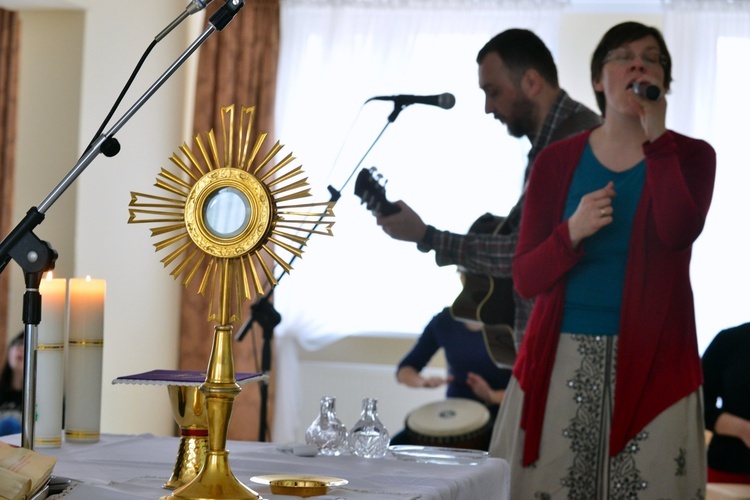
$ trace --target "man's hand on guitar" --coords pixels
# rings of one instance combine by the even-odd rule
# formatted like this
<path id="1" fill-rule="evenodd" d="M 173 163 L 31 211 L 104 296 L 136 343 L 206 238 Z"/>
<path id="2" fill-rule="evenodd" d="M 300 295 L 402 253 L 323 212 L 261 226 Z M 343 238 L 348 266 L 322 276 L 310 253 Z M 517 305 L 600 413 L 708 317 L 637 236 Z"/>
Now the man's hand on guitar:
<path id="1" fill-rule="evenodd" d="M 404 202 L 400 200 L 394 203 L 401 209 L 397 212 L 390 215 L 385 215 L 379 214 L 377 217 L 377 224 L 382 227 L 383 231 L 394 239 L 411 242 L 419 242 L 424 236 L 427 226 L 422 220 L 421 217 Z"/>
<path id="2" fill-rule="evenodd" d="M 385 181 L 382 175 L 378 172 L 376 167 L 371 167 L 368 169 L 362 169 L 356 178 L 354 192 L 374 215 L 390 215 L 400 210 L 398 206 L 387 199 L 385 191 Z"/>

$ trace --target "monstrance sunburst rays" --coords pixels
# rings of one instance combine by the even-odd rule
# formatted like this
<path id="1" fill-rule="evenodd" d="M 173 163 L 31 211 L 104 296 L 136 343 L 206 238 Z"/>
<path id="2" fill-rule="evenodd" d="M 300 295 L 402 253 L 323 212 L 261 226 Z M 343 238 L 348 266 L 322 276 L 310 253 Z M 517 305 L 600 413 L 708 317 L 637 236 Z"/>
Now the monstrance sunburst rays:
<path id="1" fill-rule="evenodd" d="M 182 284 L 187 287 L 201 273 L 198 293 L 209 296 L 209 320 L 232 322 L 241 320 L 241 302 L 264 294 L 264 280 L 274 286 L 278 283 L 271 264 L 276 263 L 286 272 L 291 271 L 290 260 L 300 256 L 312 233 L 332 235 L 334 202 L 298 203 L 302 199 L 311 196 L 308 182 L 301 167 L 292 165 L 296 158 L 290 153 L 279 160 L 275 159 L 284 146 L 277 141 L 262 158 L 259 153 L 267 137 L 267 133 L 259 133 L 253 142 L 251 136 L 256 107 L 242 107 L 235 127 L 235 105 L 221 107 L 222 147 L 221 156 L 213 128 L 205 134 L 205 143 L 200 134 L 195 137 L 196 152 L 185 143 L 179 148 L 182 154 L 174 153 L 170 159 L 176 172 L 163 167 L 157 177 L 155 186 L 164 192 L 164 196 L 132 192 L 128 223 L 152 223 L 151 236 L 160 238 L 154 245 L 157 251 L 170 250 L 162 260 L 165 267 L 175 264 L 170 274 L 177 280 L 182 275 Z M 245 213 L 233 231 L 217 234 L 215 227 L 225 224 L 222 220 L 212 222 L 206 218 L 206 208 L 213 205 L 219 192 L 233 193 L 234 200 L 229 216 L 236 216 L 238 206 Z M 228 318 L 219 318 L 222 308 L 217 305 L 222 285 L 229 286 Z M 206 268 L 199 273 L 204 262 Z"/>

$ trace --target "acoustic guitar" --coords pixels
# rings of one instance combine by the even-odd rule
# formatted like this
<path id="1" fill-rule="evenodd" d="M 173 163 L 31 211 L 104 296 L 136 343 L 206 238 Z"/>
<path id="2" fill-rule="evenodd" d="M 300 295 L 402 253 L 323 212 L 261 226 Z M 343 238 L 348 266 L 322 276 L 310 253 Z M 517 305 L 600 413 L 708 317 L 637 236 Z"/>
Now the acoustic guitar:
<path id="1" fill-rule="evenodd" d="M 493 361 L 500 366 L 512 367 L 516 356 L 513 327 L 514 323 L 515 309 L 512 279 L 500 279 L 478 274 L 464 273 L 464 284 L 461 292 L 450 307 L 451 314 L 456 320 L 482 323 L 482 330 L 486 348 Z M 385 181 L 375 167 L 360 170 L 355 183 L 354 192 L 371 213 L 389 215 L 397 212 L 401 209 L 386 198 Z M 470 232 L 504 234 L 510 231 L 505 218 L 487 213 L 480 217 L 470 228 Z"/>
<path id="2" fill-rule="evenodd" d="M 486 346 L 494 362 L 499 365 L 512 366 L 516 355 L 514 336 L 515 304 L 513 294 L 513 283 L 511 278 L 498 278 L 487 275 L 472 273 L 463 273 L 463 288 L 452 304 L 450 310 L 454 319 L 481 323 Z M 507 218 L 487 213 L 478 218 L 469 229 L 469 233 L 510 234 L 510 227 Z"/>
<path id="3" fill-rule="evenodd" d="M 471 273 L 464 273 L 463 279 L 464 283 L 463 289 L 456 298 L 451 307 L 451 312 L 454 318 L 477 322 L 490 325 L 514 325 L 515 308 L 513 298 L 513 284 L 511 278 L 494 278 L 486 275 Z M 469 229 L 469 233 L 509 234 L 509 230 L 506 218 L 487 213 L 477 219 Z"/>

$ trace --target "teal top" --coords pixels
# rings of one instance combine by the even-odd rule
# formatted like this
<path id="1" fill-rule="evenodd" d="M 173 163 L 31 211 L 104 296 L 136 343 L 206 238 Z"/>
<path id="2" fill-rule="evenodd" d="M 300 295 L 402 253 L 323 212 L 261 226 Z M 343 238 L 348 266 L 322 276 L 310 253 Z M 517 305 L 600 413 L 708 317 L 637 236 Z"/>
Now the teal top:
<path id="1" fill-rule="evenodd" d="M 575 171 L 568 195 L 563 217 L 566 221 L 576 210 L 582 197 L 586 194 L 606 186 L 608 182 L 613 181 L 616 196 L 612 198 L 613 222 L 584 240 L 584 255 L 577 265 L 567 273 L 567 278 L 564 313 L 561 332 L 602 335 L 617 335 L 619 327 L 620 311 L 632 224 L 645 180 L 646 166 L 644 160 L 624 172 L 613 172 L 600 163 L 588 143 Z"/>

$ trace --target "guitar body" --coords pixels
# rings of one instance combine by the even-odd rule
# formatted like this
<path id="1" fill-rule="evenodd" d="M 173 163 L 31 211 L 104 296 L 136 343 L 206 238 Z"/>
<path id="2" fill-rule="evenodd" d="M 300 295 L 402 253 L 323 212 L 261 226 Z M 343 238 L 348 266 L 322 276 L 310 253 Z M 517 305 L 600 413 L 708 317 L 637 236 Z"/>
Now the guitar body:
<path id="1" fill-rule="evenodd" d="M 486 275 L 465 272 L 463 288 L 452 304 L 450 310 L 454 319 L 481 323 L 485 342 L 488 352 L 495 363 L 502 366 L 512 366 L 516 355 L 514 336 L 515 304 L 513 294 L 513 283 L 511 278 L 496 278 Z M 469 232 L 480 233 L 507 234 L 509 230 L 505 218 L 487 213 L 480 217 L 470 228 Z"/>
<path id="2" fill-rule="evenodd" d="M 483 325 L 482 330 L 486 348 L 491 358 L 496 365 L 507 368 L 512 368 L 517 355 L 512 327 L 505 325 Z"/>
<path id="3" fill-rule="evenodd" d="M 495 278 L 485 275 L 465 273 L 463 289 L 455 299 L 451 307 L 451 313 L 453 318 L 477 322 L 487 325 L 508 325 L 513 328 L 515 313 L 515 306 L 513 298 L 513 284 L 510 278 L 505 279 Z"/>

